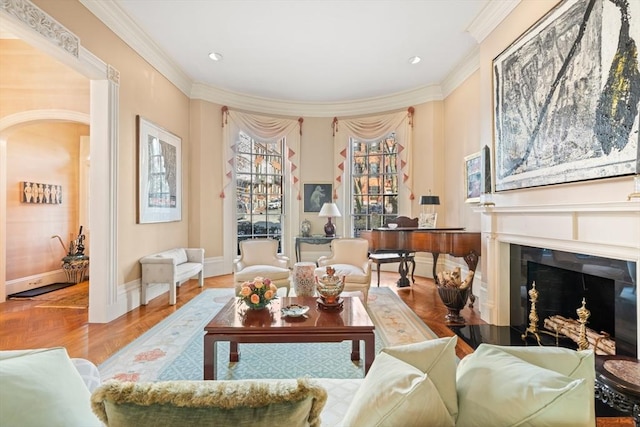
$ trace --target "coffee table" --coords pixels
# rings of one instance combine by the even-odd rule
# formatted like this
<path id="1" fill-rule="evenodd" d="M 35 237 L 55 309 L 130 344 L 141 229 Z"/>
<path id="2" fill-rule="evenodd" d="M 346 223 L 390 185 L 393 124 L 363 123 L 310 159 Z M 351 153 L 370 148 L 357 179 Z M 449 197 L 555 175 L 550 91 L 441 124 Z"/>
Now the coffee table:
<path id="1" fill-rule="evenodd" d="M 365 342 L 365 374 L 367 373 L 375 357 L 375 341 L 374 326 L 366 310 L 358 297 L 343 297 L 343 307 L 341 311 L 331 311 L 318 307 L 316 297 L 283 297 L 271 302 L 270 307 L 263 310 L 248 310 L 243 303 L 238 303 L 236 298 L 231 299 L 204 328 L 204 380 L 216 380 L 217 354 L 216 348 L 219 341 L 230 341 L 229 361 L 238 362 L 240 355 L 238 348 L 238 343 L 296 343 L 352 341 L 351 360 L 360 360 L 360 339 Z M 310 307 L 309 312 L 303 317 L 287 317 L 281 315 L 281 307 L 296 304 Z"/>

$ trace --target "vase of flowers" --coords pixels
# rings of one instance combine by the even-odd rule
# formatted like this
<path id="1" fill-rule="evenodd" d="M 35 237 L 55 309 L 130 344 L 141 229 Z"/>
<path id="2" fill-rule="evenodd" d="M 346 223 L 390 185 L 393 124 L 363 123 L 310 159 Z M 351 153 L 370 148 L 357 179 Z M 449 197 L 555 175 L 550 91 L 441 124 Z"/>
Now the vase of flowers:
<path id="1" fill-rule="evenodd" d="M 247 281 L 242 284 L 240 291 L 239 300 L 245 303 L 249 309 L 258 310 L 266 308 L 273 299 L 277 298 L 277 287 L 272 283 L 270 279 L 261 277 L 257 277 L 252 281 Z"/>

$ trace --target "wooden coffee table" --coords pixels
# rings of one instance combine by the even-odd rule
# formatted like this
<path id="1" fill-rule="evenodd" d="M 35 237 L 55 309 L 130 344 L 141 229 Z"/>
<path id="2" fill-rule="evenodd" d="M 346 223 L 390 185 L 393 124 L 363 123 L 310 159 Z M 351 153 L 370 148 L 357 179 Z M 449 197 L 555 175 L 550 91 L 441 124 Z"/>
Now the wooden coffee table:
<path id="1" fill-rule="evenodd" d="M 273 301 L 268 309 L 256 311 L 247 310 L 245 304 L 237 302 L 237 298 L 232 298 L 204 328 L 204 380 L 216 380 L 217 341 L 230 341 L 229 362 L 238 362 L 240 355 L 238 348 L 238 343 L 295 343 L 352 341 L 351 360 L 360 360 L 360 340 L 365 341 L 365 374 L 367 373 L 375 357 L 375 341 L 374 326 L 360 299 L 356 297 L 344 297 L 343 309 L 339 311 L 329 311 L 318 307 L 316 297 L 284 297 Z M 292 304 L 305 305 L 311 308 L 304 317 L 289 317 L 281 316 L 281 308 Z"/>

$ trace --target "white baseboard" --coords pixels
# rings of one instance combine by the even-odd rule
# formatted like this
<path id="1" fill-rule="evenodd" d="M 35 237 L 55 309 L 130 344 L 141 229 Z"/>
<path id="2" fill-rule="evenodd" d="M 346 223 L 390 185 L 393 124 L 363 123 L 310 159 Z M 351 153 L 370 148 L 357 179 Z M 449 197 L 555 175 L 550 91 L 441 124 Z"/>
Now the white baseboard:
<path id="1" fill-rule="evenodd" d="M 6 296 L 20 292 L 48 285 L 54 283 L 66 282 L 67 280 L 66 276 L 63 270 L 56 270 L 16 279 L 6 282 Z"/>
<path id="2" fill-rule="evenodd" d="M 137 279 L 118 287 L 117 301 L 115 305 L 110 308 L 111 316 L 118 317 L 140 306 L 141 304 L 140 292 L 141 280 Z M 208 258 L 204 260 L 204 277 L 211 277 L 223 275 L 231 273 L 231 265 L 225 268 L 222 257 Z M 151 300 L 157 297 L 164 295 L 168 305 L 169 299 L 169 284 L 153 284 L 148 287 L 147 292 L 148 299 Z"/>

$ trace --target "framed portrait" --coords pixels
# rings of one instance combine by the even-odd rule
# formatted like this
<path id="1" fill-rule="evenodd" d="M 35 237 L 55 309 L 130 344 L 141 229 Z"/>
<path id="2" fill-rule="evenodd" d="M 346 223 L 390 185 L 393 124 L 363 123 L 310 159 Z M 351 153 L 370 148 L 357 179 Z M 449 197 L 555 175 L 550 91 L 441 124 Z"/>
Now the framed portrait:
<path id="1" fill-rule="evenodd" d="M 482 167 L 482 152 L 478 152 L 465 157 L 464 162 L 464 172 L 465 194 L 465 203 L 478 203 L 480 200 L 480 195 L 482 191 L 482 182 L 483 178 Z"/>
<path id="2" fill-rule="evenodd" d="M 137 117 L 138 153 L 138 224 L 181 221 L 182 199 L 182 194 L 181 138 L 156 125 L 140 116 Z"/>
<path id="3" fill-rule="evenodd" d="M 493 60 L 494 118 L 494 152 L 495 190 L 499 191 L 635 174 L 640 172 L 638 157 L 639 108 L 640 94 L 635 57 L 634 49 L 625 48 L 640 41 L 640 1 L 614 2 L 603 0 L 563 0 Z"/>
<path id="4" fill-rule="evenodd" d="M 330 203 L 332 200 L 332 183 L 309 183 L 303 185 L 304 204 L 304 212 L 320 212 L 321 209 L 324 203 Z"/>

